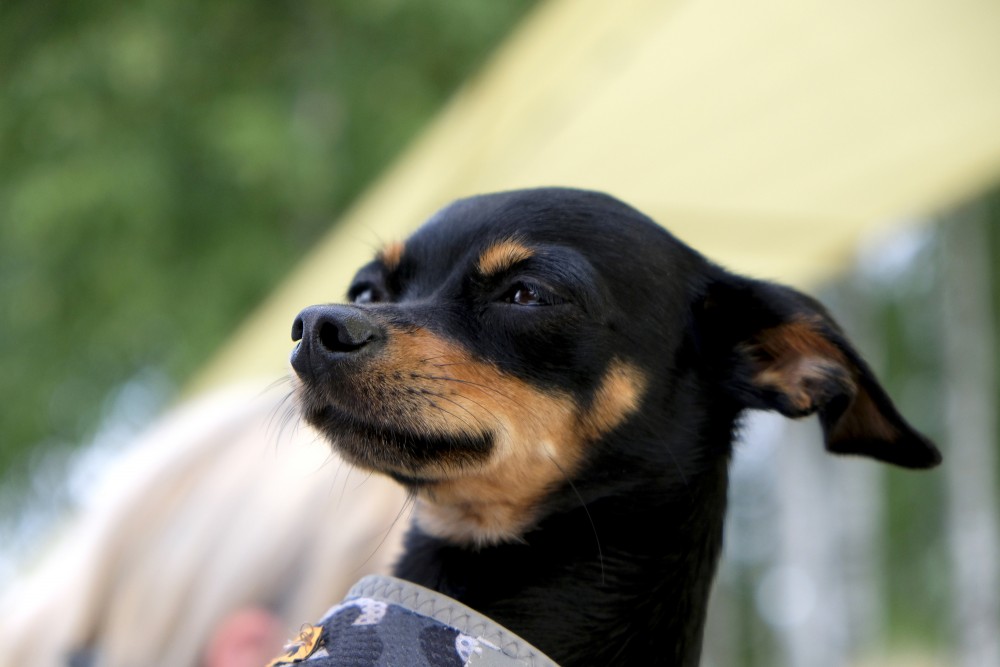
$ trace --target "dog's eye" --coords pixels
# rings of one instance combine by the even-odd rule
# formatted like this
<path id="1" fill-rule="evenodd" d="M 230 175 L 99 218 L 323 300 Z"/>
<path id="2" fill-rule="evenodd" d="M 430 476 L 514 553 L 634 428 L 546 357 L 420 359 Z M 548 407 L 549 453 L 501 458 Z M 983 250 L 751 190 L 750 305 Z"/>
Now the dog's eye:
<path id="1" fill-rule="evenodd" d="M 544 303 L 543 299 L 538 288 L 532 285 L 528 285 L 520 282 L 509 290 L 506 300 L 511 303 L 524 306 L 533 306 L 540 305 Z"/>
<path id="2" fill-rule="evenodd" d="M 351 301 L 356 304 L 363 304 L 374 303 L 379 301 L 378 295 L 373 287 L 361 287 L 356 292 L 352 290 Z"/>

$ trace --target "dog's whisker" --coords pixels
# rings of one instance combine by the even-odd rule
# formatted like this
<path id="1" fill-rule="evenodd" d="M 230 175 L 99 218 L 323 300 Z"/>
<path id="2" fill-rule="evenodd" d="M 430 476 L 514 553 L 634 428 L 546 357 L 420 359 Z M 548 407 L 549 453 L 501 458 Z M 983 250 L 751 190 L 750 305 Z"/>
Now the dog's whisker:
<path id="1" fill-rule="evenodd" d="M 384 530 L 381 538 L 376 546 L 354 571 L 359 571 L 375 556 L 385 543 L 395 527 L 408 509 L 412 510 L 412 508 L 415 503 L 416 495 L 411 490 L 407 495 L 397 514 L 389 526 Z"/>
<path id="2" fill-rule="evenodd" d="M 280 425 L 278 434 L 279 440 L 285 436 L 285 431 L 290 430 L 289 438 L 294 439 L 298 433 L 302 422 L 302 417 L 299 411 L 293 406 L 288 406 L 285 411 L 285 415 Z"/>
<path id="3" fill-rule="evenodd" d="M 688 478 L 676 456 L 668 444 L 665 448 L 669 457 L 673 461 L 676 470 L 683 486 L 685 487 L 689 487 L 689 482 Z"/>
<path id="4" fill-rule="evenodd" d="M 569 486 L 578 499 L 587 517 L 592 530 L 597 548 L 601 573 L 601 581 L 602 585 L 606 585 L 604 556 L 596 525 L 585 501 L 570 477 L 554 457 L 547 455 L 550 460 L 559 471 L 563 479 Z"/>
<path id="5" fill-rule="evenodd" d="M 271 435 L 274 422 L 277 417 L 279 412 L 283 412 L 287 402 L 294 392 L 288 392 L 269 410 L 267 419 L 265 423 L 265 433 L 269 438 Z"/>
<path id="6" fill-rule="evenodd" d="M 355 491 L 363 486 L 371 479 L 374 474 L 374 470 L 368 470 L 367 473 L 361 481 L 357 485 L 352 488 L 352 491 Z"/>
<path id="7" fill-rule="evenodd" d="M 356 468 L 343 458 L 338 456 L 339 462 L 337 469 L 334 475 L 334 480 L 342 475 L 343 479 L 340 485 L 340 490 L 334 512 L 335 514 L 339 513 L 341 507 L 345 496 L 348 480 Z M 334 450 L 331 449 L 331 456 L 334 456 Z M 333 491 L 333 487 L 331 487 L 331 492 Z M 345 471 L 345 465 L 347 468 Z"/>
<path id="8" fill-rule="evenodd" d="M 428 401 L 431 406 L 436 409 L 447 414 L 466 425 L 472 431 L 476 430 L 475 426 L 467 420 L 444 408 L 432 401 Z M 428 391 L 427 395 L 451 402 L 459 407 L 463 407 L 453 401 L 445 396 Z M 474 415 L 471 416 L 475 419 Z"/>
<path id="9" fill-rule="evenodd" d="M 504 398 L 520 408 L 527 410 L 527 407 L 509 395 L 495 388 L 485 384 L 463 379 L 446 376 L 424 375 L 418 374 L 414 376 L 423 379 L 452 382 L 476 387 L 485 390 L 490 391 Z"/>
<path id="10" fill-rule="evenodd" d="M 332 458 L 336 458 L 338 463 L 333 478 L 335 480 L 343 474 L 344 479 L 344 483 L 341 484 L 341 489 L 335 511 L 339 510 L 340 504 L 343 499 L 346 480 L 351 471 L 349 470 L 345 472 L 343 467 L 351 465 L 342 457 L 336 456 L 335 451 L 331 448 L 330 453 L 329 451 L 327 462 L 323 462 L 325 466 Z"/>
<path id="11" fill-rule="evenodd" d="M 422 364 L 438 359 L 442 359 L 447 358 L 452 355 L 444 354 L 439 354 L 441 355 L 436 355 L 419 359 L 417 363 Z M 439 364 L 431 364 L 436 366 Z M 445 365 L 451 365 L 450 363 Z"/>
<path id="12" fill-rule="evenodd" d="M 460 398 L 467 400 L 483 409 L 483 411 L 491 417 L 493 421 L 492 425 L 488 425 L 479 417 L 466 407 L 446 395 L 425 390 L 426 394 L 445 400 L 459 407 L 471 416 L 476 423 L 477 429 L 471 429 L 480 432 L 488 432 L 493 426 L 497 427 L 509 438 L 511 434 L 503 421 L 496 416 L 493 412 L 481 404 L 471 399 L 467 396 L 459 394 Z M 436 408 L 446 412 L 451 413 L 431 403 Z M 462 420 L 468 426 L 472 427 L 467 421 Z"/>
<path id="13" fill-rule="evenodd" d="M 338 456 L 333 448 L 329 448 L 326 456 L 320 467 L 326 467 L 335 462 L 337 463 L 337 469 L 334 473 L 334 478 L 338 475 L 345 460 L 342 457 Z"/>
<path id="14" fill-rule="evenodd" d="M 288 385 L 292 383 L 292 379 L 290 376 L 286 375 L 272 381 L 263 387 L 255 396 L 258 398 L 284 385 Z"/>
<path id="15" fill-rule="evenodd" d="M 276 404 L 272 410 L 265 428 L 265 434 L 269 437 L 274 437 L 274 441 L 276 446 L 280 445 L 284 438 L 286 429 L 292 424 L 292 437 L 294 437 L 301 419 L 301 415 L 295 405 L 291 404 L 290 401 L 294 396 L 294 392 L 289 392 Z M 277 426 L 275 430 L 275 419 L 277 419 Z"/>
<path id="16" fill-rule="evenodd" d="M 488 415 L 492 418 L 494 424 L 498 426 L 508 438 L 511 435 L 504 422 L 490 409 L 466 395 L 461 394 L 457 394 L 458 397 L 467 401 L 479 407 Z M 477 422 L 482 426 L 482 420 L 477 418 Z M 471 411 L 466 410 L 471 414 Z"/>
<path id="17" fill-rule="evenodd" d="M 441 393 L 433 392 L 429 390 L 425 390 L 426 394 L 449 402 L 465 411 L 475 422 L 478 427 L 483 430 L 488 430 L 482 419 L 466 407 L 455 400 Z M 501 422 L 497 419 L 495 415 L 483 406 L 464 396 L 459 397 L 469 400 L 479 406 L 493 418 L 498 425 L 506 431 L 506 429 Z M 468 427 L 472 425 L 463 420 Z"/>

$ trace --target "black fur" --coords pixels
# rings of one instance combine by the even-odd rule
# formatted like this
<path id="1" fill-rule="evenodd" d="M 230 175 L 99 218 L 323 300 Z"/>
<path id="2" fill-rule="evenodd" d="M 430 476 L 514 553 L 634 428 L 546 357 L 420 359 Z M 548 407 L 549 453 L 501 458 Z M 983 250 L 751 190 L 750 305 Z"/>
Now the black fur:
<path id="1" fill-rule="evenodd" d="M 502 373 L 551 395 L 568 396 L 578 406 L 593 406 L 601 378 L 614 361 L 626 362 L 647 378 L 637 410 L 586 445 L 583 459 L 539 498 L 530 521 L 517 539 L 473 545 L 431 535 L 414 525 L 396 574 L 451 596 L 495 619 L 565 665 L 697 665 L 708 596 L 721 545 L 733 431 L 740 412 L 749 406 L 795 416 L 819 412 L 830 451 L 867 455 L 907 467 L 931 467 L 941 460 L 936 449 L 903 421 L 869 370 L 819 303 L 789 288 L 735 276 L 710 263 L 640 213 L 607 195 L 564 189 L 540 189 L 474 197 L 456 202 L 433 217 L 407 241 L 398 266 L 376 261 L 361 269 L 348 295 L 366 303 L 345 307 L 316 306 L 300 314 L 292 334 L 302 341 L 291 361 L 302 382 L 300 397 L 304 414 L 354 461 L 390 475 L 431 499 L 439 477 L 424 465 L 437 457 L 468 471 L 489 457 L 499 434 L 471 419 L 468 432 L 441 434 L 411 421 L 416 410 L 458 410 L 437 398 L 408 396 L 404 378 L 371 377 L 371 369 L 396 331 L 428 330 Z M 514 238 L 533 250 L 532 257 L 494 275 L 477 273 L 476 260 L 491 243 Z M 517 290 L 532 290 L 537 300 L 526 306 L 515 303 Z M 400 396 L 394 404 L 378 392 Z"/>

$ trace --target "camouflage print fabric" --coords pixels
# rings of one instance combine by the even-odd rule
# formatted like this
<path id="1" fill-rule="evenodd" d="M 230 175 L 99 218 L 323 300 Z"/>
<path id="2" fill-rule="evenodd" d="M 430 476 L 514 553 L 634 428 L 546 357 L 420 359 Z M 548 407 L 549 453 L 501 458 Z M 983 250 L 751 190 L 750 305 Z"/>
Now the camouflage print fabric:
<path id="1" fill-rule="evenodd" d="M 317 626 L 304 625 L 299 636 L 285 647 L 285 653 L 271 662 L 268 667 L 300 664 L 304 667 L 483 667 L 556 667 L 555 663 L 518 637 L 478 613 L 443 595 L 408 582 L 388 577 L 369 576 L 363 579 L 352 589 L 345 600 L 328 611 Z"/>

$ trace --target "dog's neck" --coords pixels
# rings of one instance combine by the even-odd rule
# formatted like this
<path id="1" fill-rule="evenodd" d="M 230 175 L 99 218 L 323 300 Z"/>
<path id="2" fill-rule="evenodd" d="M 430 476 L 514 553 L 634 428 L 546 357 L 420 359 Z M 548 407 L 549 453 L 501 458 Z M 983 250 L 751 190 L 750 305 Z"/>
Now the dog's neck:
<path id="1" fill-rule="evenodd" d="M 566 488 L 556 496 L 557 509 L 524 536 L 523 542 L 475 548 L 457 546 L 413 528 L 407 539 L 407 550 L 397 567 L 398 576 L 443 592 L 493 618 L 565 665 L 622 664 L 663 664 L 692 667 L 698 664 L 709 591 L 721 547 L 726 498 L 728 456 L 718 456 L 700 471 L 688 471 L 681 485 L 676 474 L 635 481 L 627 493 L 615 492 L 599 497 L 600 480 L 580 480 L 588 499 L 584 508 L 576 488 Z M 586 493 L 588 481 L 599 491 L 595 494 Z"/>

